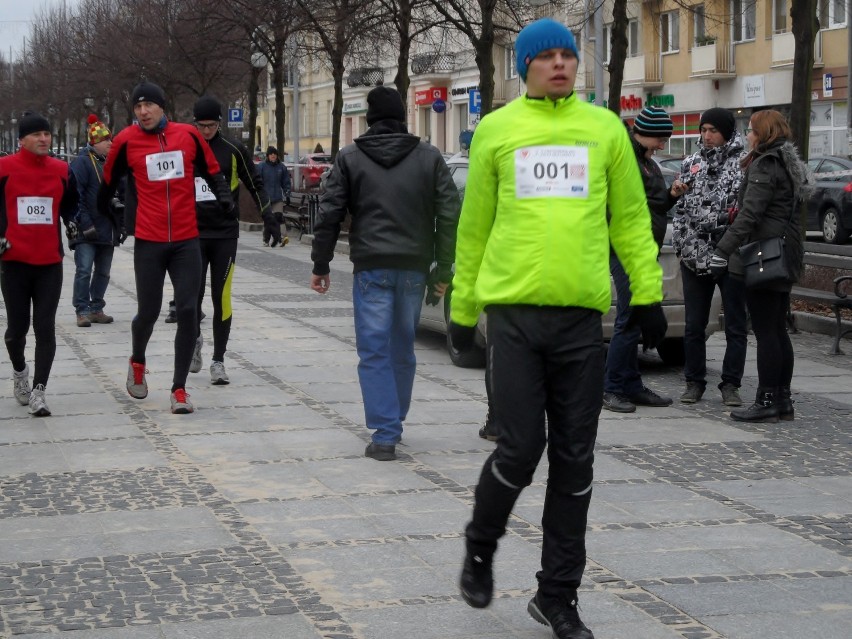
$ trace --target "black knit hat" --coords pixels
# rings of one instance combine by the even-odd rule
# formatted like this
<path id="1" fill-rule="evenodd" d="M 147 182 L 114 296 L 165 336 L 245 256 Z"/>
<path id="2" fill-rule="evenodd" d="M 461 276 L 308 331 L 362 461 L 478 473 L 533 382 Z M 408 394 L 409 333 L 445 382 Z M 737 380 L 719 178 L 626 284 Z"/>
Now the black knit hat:
<path id="1" fill-rule="evenodd" d="M 19 123 L 19 139 L 33 133 L 45 131 L 50 132 L 51 130 L 49 121 L 39 113 L 35 112 L 25 112 Z"/>
<path id="2" fill-rule="evenodd" d="M 702 113 L 699 125 L 699 130 L 703 124 L 709 124 L 713 126 L 722 134 L 726 141 L 729 141 L 733 135 L 736 128 L 736 124 L 734 116 L 732 112 L 723 108 L 712 108 Z"/>
<path id="3" fill-rule="evenodd" d="M 222 114 L 222 105 L 217 99 L 208 95 L 199 98 L 194 104 L 193 111 L 195 121 L 200 121 L 221 120 Z"/>
<path id="4" fill-rule="evenodd" d="M 666 111 L 659 107 L 653 106 L 645 106 L 634 120 L 633 133 L 641 136 L 665 138 L 671 137 L 673 132 L 673 123 Z"/>
<path id="5" fill-rule="evenodd" d="M 406 114 L 399 91 L 383 86 L 377 86 L 368 93 L 367 98 L 368 107 L 366 116 L 367 124 L 371 126 L 375 123 L 382 120 L 394 120 L 400 122 L 405 122 L 406 118 Z"/>
<path id="6" fill-rule="evenodd" d="M 156 104 L 162 108 L 165 108 L 165 95 L 161 87 L 151 82 L 144 81 L 138 84 L 133 90 L 131 97 L 131 104 L 134 105 L 140 102 L 150 102 Z"/>
<path id="7" fill-rule="evenodd" d="M 278 150 L 276 147 L 272 146 L 268 146 L 267 151 L 266 149 L 266 154 L 268 157 L 271 153 L 272 154 L 278 155 Z"/>

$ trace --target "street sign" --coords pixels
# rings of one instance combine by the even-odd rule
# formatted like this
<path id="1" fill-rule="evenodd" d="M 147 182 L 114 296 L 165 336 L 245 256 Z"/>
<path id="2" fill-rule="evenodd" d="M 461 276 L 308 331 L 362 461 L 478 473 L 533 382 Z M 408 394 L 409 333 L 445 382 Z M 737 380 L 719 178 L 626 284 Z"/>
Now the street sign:
<path id="1" fill-rule="evenodd" d="M 827 73 L 823 75 L 823 97 L 833 97 L 833 75 Z"/>
<path id="2" fill-rule="evenodd" d="M 227 124 L 228 128 L 243 128 L 243 108 L 228 108 L 228 122 Z"/>
<path id="3" fill-rule="evenodd" d="M 446 109 L 446 102 L 440 99 L 436 99 L 432 104 L 432 108 L 434 112 L 439 113 L 443 113 Z"/>
<path id="4" fill-rule="evenodd" d="M 469 114 L 481 114 L 481 95 L 480 91 L 476 89 L 469 90 Z"/>

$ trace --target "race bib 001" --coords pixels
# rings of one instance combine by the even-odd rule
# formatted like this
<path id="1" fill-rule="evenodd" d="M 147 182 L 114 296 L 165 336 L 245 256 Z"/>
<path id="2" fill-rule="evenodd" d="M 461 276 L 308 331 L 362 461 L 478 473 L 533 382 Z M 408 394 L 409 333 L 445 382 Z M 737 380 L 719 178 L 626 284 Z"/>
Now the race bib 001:
<path id="1" fill-rule="evenodd" d="M 150 181 L 161 181 L 182 178 L 185 176 L 182 151 L 172 151 L 152 154 L 146 156 L 146 160 L 147 176 Z"/>
<path id="2" fill-rule="evenodd" d="M 584 198 L 589 196 L 588 151 L 587 147 L 559 146 L 539 146 L 522 148 L 515 151 L 515 165 L 516 195 L 518 199 L 536 197 L 561 197 Z"/>
<path id="3" fill-rule="evenodd" d="M 195 177 L 195 198 L 197 202 L 212 201 L 216 199 L 205 179 L 200 177 Z"/>
<path id="4" fill-rule="evenodd" d="M 17 197 L 17 214 L 18 224 L 24 225 L 39 224 L 53 224 L 53 198 L 49 197 L 25 197 Z"/>

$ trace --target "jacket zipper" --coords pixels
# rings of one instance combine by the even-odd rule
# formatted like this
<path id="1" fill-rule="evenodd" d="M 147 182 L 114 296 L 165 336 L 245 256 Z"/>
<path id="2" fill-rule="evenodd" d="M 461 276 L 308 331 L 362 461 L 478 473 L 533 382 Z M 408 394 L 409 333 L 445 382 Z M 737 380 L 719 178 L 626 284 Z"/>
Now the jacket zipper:
<path id="1" fill-rule="evenodd" d="M 169 180 L 166 180 L 166 195 L 167 217 L 167 241 L 172 242 L 172 228 L 170 198 L 170 187 Z M 163 132 L 158 133 L 158 139 L 162 152 L 165 152 L 165 137 Z"/>

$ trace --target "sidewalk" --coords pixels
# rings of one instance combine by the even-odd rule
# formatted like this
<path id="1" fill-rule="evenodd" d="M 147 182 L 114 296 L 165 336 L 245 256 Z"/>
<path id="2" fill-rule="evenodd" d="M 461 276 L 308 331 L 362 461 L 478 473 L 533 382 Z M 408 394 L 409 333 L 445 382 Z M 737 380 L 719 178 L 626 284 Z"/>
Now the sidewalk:
<path id="1" fill-rule="evenodd" d="M 350 266 L 344 255 L 332 262 L 332 290 L 324 297 L 309 291 L 310 247 L 294 242 L 284 249 L 261 248 L 260 232 L 243 232 L 234 283 L 234 324 L 226 362 L 231 385 L 211 387 L 207 371 L 212 345 L 211 320 L 203 321 L 205 367 L 187 386 L 198 412 L 184 417 L 169 414 L 174 325 L 158 322 L 148 352 L 150 395 L 133 401 L 124 388 L 135 294 L 131 251 L 117 250 L 106 309 L 117 322 L 77 329 L 70 300 L 74 261 L 66 260 L 64 289 L 57 320 L 57 356 L 46 394 L 53 417 L 33 418 L 13 400 L 8 357 L 0 367 L 0 637 L 87 639 L 317 638 L 358 639 L 547 639 L 551 634 L 525 613 L 539 559 L 546 458 L 518 504 L 496 559 L 497 600 L 483 612 L 463 604 L 456 587 L 463 549 L 462 537 L 479 471 L 493 445 L 476 436 L 486 411 L 482 371 L 452 367 L 439 336 L 418 336 L 418 378 L 398 462 L 379 463 L 362 456 L 370 435 L 363 426 L 352 323 Z M 828 356 L 829 336 L 803 333 L 793 336 L 797 357 L 794 390 L 796 422 L 754 425 L 731 422 L 713 385 L 717 384 L 724 339 L 716 334 L 708 344 L 712 375 L 704 401 L 696 405 L 601 416 L 588 543 L 589 563 L 580 596 L 583 618 L 599 639 L 731 638 L 742 639 L 848 639 L 852 623 L 852 354 Z M 656 390 L 676 396 L 683 387 L 678 370 L 650 363 L 644 378 Z M 743 396 L 753 396 L 756 380 L 752 337 Z"/>

